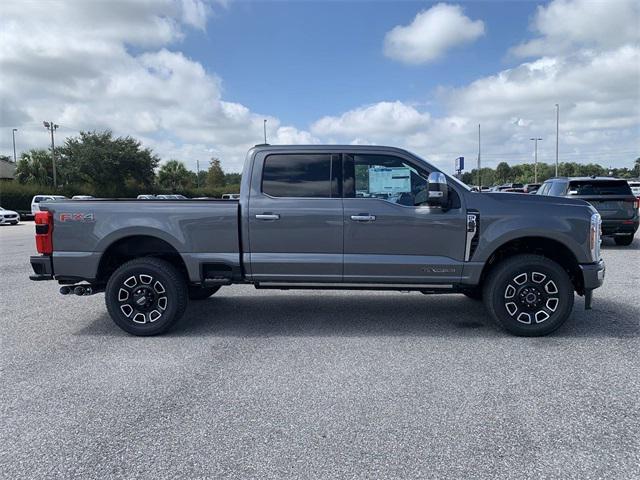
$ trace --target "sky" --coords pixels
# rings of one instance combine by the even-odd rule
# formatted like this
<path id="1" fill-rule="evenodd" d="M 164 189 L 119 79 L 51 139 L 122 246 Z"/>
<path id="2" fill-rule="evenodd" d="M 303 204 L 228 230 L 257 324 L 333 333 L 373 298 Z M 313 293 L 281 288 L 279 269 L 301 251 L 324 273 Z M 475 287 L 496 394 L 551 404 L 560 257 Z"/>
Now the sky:
<path id="1" fill-rule="evenodd" d="M 110 129 L 117 135 L 131 135 L 156 152 L 162 160 L 179 159 L 195 170 L 198 160 L 202 169 L 213 155 L 221 159 L 224 170 L 240 173 L 247 148 L 263 141 L 263 120 L 267 119 L 267 141 L 272 144 L 340 143 L 393 145 L 408 149 L 451 172 L 456 157 L 465 156 L 468 171 L 477 163 L 479 123 L 482 129 L 482 166 L 533 161 L 533 137 L 543 138 L 538 144 L 538 161 L 555 162 L 556 104 L 560 104 L 559 161 L 592 162 L 615 167 L 631 166 L 640 153 L 640 2 L 633 0 L 591 0 L 434 2 L 382 1 L 99 0 L 4 0 L 0 5 L 0 154 L 13 156 L 12 129 L 16 128 L 17 151 L 48 147 L 49 137 L 41 121 L 57 122 L 56 142 L 81 131 Z"/>

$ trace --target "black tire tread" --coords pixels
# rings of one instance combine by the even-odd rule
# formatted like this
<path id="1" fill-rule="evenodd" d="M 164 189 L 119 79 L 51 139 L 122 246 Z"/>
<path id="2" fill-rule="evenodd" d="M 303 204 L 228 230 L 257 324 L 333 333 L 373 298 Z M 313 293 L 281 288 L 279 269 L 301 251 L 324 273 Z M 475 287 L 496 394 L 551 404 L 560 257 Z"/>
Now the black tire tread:
<path id="1" fill-rule="evenodd" d="M 550 328 L 548 326 L 542 333 L 537 331 L 515 330 L 509 325 L 503 321 L 496 310 L 496 306 L 492 299 L 494 298 L 495 290 L 499 285 L 497 279 L 507 271 L 518 267 L 524 264 L 539 263 L 544 263 L 545 266 L 554 268 L 561 277 L 563 282 L 568 282 L 571 286 L 571 295 L 567 300 L 569 303 L 569 315 L 572 310 L 574 298 L 573 291 L 573 286 L 569 277 L 565 270 L 559 265 L 549 258 L 533 254 L 520 254 L 508 258 L 497 264 L 490 272 L 484 283 L 483 296 L 485 306 L 491 317 L 498 327 L 511 333 L 520 336 L 538 336 L 550 334 L 564 324 L 566 318 L 558 322 Z"/>
<path id="2" fill-rule="evenodd" d="M 183 276 L 172 264 L 165 260 L 153 257 L 142 257 L 128 261 L 120 266 L 115 271 L 110 277 L 105 290 L 105 302 L 109 313 L 111 317 L 118 326 L 127 332 L 139 336 L 150 336 L 162 334 L 169 330 L 182 316 L 186 309 L 188 301 L 188 294 L 187 285 Z M 141 267 L 150 267 L 160 270 L 167 277 L 169 282 L 176 290 L 176 311 L 171 319 L 155 326 L 158 328 L 148 328 L 140 329 L 132 325 L 120 323 L 118 312 L 114 310 L 115 306 L 111 303 L 108 295 L 113 285 L 114 279 L 125 271 Z"/>

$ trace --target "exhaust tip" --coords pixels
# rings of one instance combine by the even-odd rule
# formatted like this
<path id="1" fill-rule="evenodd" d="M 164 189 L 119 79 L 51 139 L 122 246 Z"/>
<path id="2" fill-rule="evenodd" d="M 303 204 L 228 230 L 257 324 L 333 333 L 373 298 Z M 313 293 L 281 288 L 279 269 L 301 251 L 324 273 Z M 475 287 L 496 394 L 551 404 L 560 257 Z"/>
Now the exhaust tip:
<path id="1" fill-rule="evenodd" d="M 67 295 L 71 293 L 71 288 L 67 286 L 64 286 L 59 289 L 60 294 L 65 295 Z"/>

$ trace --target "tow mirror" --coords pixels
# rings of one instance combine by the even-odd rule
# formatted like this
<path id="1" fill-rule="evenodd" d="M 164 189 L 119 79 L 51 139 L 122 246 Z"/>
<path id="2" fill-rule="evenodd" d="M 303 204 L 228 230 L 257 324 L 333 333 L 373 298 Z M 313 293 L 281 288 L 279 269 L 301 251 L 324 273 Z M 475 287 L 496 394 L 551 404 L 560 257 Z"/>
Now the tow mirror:
<path id="1" fill-rule="evenodd" d="M 431 172 L 428 177 L 428 198 L 427 203 L 429 206 L 446 208 L 448 204 L 448 188 L 446 178 L 444 174 L 440 172 Z"/>

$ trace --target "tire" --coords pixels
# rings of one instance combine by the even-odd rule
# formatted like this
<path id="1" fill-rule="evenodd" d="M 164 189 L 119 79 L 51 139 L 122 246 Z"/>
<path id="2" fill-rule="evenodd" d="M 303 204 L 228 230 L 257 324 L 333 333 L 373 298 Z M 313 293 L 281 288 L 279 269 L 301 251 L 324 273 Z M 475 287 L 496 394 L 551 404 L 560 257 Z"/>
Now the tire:
<path id="1" fill-rule="evenodd" d="M 483 299 L 483 292 L 481 288 L 477 287 L 476 288 L 466 289 L 468 290 L 463 290 L 462 293 L 469 298 L 476 301 L 479 301 Z"/>
<path id="2" fill-rule="evenodd" d="M 619 236 L 615 236 L 614 238 L 615 244 L 621 246 L 629 246 L 633 242 L 634 236 L 634 235 L 630 234 L 632 235 Z"/>
<path id="3" fill-rule="evenodd" d="M 206 287 L 194 286 L 190 285 L 188 288 L 188 296 L 190 300 L 204 300 L 208 298 L 217 292 L 220 288 L 220 286 L 212 287 Z"/>
<path id="4" fill-rule="evenodd" d="M 187 286 L 184 278 L 176 268 L 167 261 L 151 257 L 145 257 L 129 261 L 119 267 L 109 278 L 105 291 L 105 302 L 109 313 L 113 321 L 122 329 L 131 334 L 139 336 L 149 336 L 164 333 L 174 325 L 182 316 L 187 306 L 188 296 Z"/>
<path id="5" fill-rule="evenodd" d="M 555 331 L 566 321 L 572 311 L 574 300 L 574 287 L 566 271 L 554 261 L 538 255 L 519 255 L 509 258 L 496 265 L 487 278 L 484 288 L 484 303 L 491 316 L 498 325 L 510 333 L 520 336 L 543 336 Z"/>

